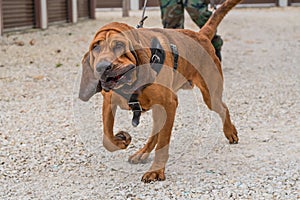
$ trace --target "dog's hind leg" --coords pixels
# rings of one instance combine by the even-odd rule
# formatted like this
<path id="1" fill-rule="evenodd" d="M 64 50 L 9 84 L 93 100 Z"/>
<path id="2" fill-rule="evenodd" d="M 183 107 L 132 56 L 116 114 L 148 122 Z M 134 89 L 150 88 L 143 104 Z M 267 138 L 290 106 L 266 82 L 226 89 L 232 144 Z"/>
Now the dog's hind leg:
<path id="1" fill-rule="evenodd" d="M 211 93 L 207 86 L 200 74 L 195 75 L 193 82 L 195 83 L 195 84 L 201 91 L 203 98 L 204 101 L 210 110 L 212 110 L 219 114 L 221 118 L 223 125 L 223 131 L 226 137 L 229 141 L 229 143 L 233 144 L 234 143 L 238 143 L 238 140 L 237 131 L 235 127 L 232 123 L 230 118 L 230 114 L 228 109 L 225 103 L 222 100 L 223 84 L 220 80 L 216 85 L 216 88 L 211 89 Z"/>
<path id="2" fill-rule="evenodd" d="M 212 110 L 218 113 L 222 120 L 223 124 L 223 131 L 230 144 L 238 143 L 238 140 L 237 131 L 235 127 L 231 121 L 229 111 L 225 103 L 223 102 L 222 102 L 221 98 L 220 98 L 213 99 L 214 103 L 213 102 Z"/>

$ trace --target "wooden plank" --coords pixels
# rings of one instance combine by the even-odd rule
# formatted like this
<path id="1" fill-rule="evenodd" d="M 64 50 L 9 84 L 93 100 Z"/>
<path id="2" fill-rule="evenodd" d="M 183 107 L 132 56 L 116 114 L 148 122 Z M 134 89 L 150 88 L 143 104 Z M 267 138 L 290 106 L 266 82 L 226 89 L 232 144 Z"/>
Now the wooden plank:
<path id="1" fill-rule="evenodd" d="M 96 17 L 95 13 L 96 14 L 95 8 L 96 10 L 96 0 L 89 0 L 90 5 L 89 6 L 90 17 L 91 19 L 95 19 Z"/>
<path id="2" fill-rule="evenodd" d="M 108 0 L 110 1 L 102 0 L 97 0 L 96 5 L 97 8 L 122 8 L 122 0 Z"/>
<path id="3" fill-rule="evenodd" d="M 89 0 L 77 0 L 78 16 L 78 18 L 85 18 L 90 16 L 89 10 L 90 4 L 89 5 Z"/>
<path id="4" fill-rule="evenodd" d="M 3 11 L 2 7 L 3 9 L 2 4 L 2 0 L 0 0 L 0 38 L 3 34 L 3 28 L 4 30 L 3 23 L 3 14 L 2 9 Z"/>
<path id="5" fill-rule="evenodd" d="M 34 6 L 34 0 L 2 0 L 3 16 L 3 25 L 4 29 L 11 28 L 15 28 L 27 26 L 25 27 L 34 27 L 35 23 Z"/>
<path id="6" fill-rule="evenodd" d="M 68 7 L 67 0 L 48 0 L 47 3 L 48 21 L 49 23 L 58 22 L 66 22 L 68 19 Z"/>

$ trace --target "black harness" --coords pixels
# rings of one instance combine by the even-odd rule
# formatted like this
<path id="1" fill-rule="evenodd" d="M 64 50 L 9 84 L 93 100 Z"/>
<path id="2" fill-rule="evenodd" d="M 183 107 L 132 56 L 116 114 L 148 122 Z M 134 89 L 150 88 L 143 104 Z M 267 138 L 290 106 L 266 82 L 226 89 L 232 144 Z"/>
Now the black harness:
<path id="1" fill-rule="evenodd" d="M 155 44 L 151 44 L 151 54 L 150 65 L 153 70 L 157 72 L 157 76 L 158 75 L 162 68 L 166 55 L 165 50 L 161 47 L 159 42 L 155 43 L 160 46 L 155 47 Z M 131 109 L 133 113 L 132 124 L 135 127 L 137 127 L 139 123 L 140 119 L 141 113 L 143 110 L 139 102 L 138 97 L 142 90 L 151 84 L 147 84 L 138 89 L 137 91 L 132 94 L 128 102 L 128 104 Z M 170 44 L 170 46 L 174 59 L 173 70 L 176 71 L 178 67 L 178 58 L 179 58 L 177 46 L 174 44 Z M 154 43 L 156 38 L 152 40 L 152 43 Z"/>
<path id="2" fill-rule="evenodd" d="M 151 42 L 151 49 L 150 47 L 151 52 L 150 65 L 153 70 L 157 72 L 157 76 L 158 75 L 162 67 L 165 60 L 166 54 L 159 41 L 157 38 L 153 38 Z M 132 111 L 133 112 L 132 125 L 135 127 L 139 126 L 138 125 L 140 120 L 141 112 L 144 111 L 138 100 L 138 97 L 142 90 L 151 84 L 146 84 L 134 92 L 130 97 L 121 92 L 115 91 L 122 96 L 127 99 L 128 103 L 128 105 Z M 174 44 L 170 44 L 170 46 L 174 59 L 174 63 L 173 70 L 176 71 L 178 67 L 178 58 L 179 58 L 177 46 Z M 144 16 L 147 2 L 147 0 L 144 3 L 142 19 L 141 20 L 137 26 L 137 28 L 143 28 L 143 24 L 144 22 L 147 18 L 147 16 Z M 135 56 L 137 60 L 137 56 L 135 55 Z"/>
<path id="3" fill-rule="evenodd" d="M 145 111 L 140 104 L 139 99 L 138 101 L 139 94 L 141 94 L 143 89 L 144 89 L 151 84 L 146 84 L 138 89 L 132 94 L 131 95 L 125 94 L 119 90 L 114 91 L 116 92 L 128 100 L 128 105 L 133 113 L 132 124 L 136 128 L 139 124 L 142 111 Z M 157 76 L 158 75 L 162 68 L 164 61 L 165 61 L 166 53 L 165 51 L 160 44 L 157 38 L 154 38 L 151 42 L 151 49 L 150 47 L 151 52 L 150 65 L 153 70 L 157 72 Z M 178 67 L 178 58 L 179 58 L 177 46 L 174 44 L 170 44 L 170 46 L 174 59 L 173 70 L 176 71 Z"/>
<path id="4" fill-rule="evenodd" d="M 132 124 L 135 127 L 137 127 L 139 123 L 140 119 L 141 113 L 143 110 L 138 100 L 138 97 L 139 93 L 136 93 L 132 94 L 128 102 L 128 105 L 131 109 L 133 113 Z"/>

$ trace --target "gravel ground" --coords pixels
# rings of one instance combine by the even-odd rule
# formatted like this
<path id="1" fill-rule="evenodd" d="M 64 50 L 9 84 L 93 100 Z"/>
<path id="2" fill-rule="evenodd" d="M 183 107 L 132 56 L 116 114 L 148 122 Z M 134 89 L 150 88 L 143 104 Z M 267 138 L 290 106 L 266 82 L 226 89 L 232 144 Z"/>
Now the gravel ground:
<path id="1" fill-rule="evenodd" d="M 224 99 L 231 111 L 232 118 L 239 132 L 240 143 L 236 145 L 229 145 L 222 133 L 219 118 L 205 107 L 198 89 L 178 92 L 180 103 L 177 114 L 171 144 L 171 153 L 166 172 L 167 181 L 148 184 L 140 183 L 140 178 L 150 165 L 153 154 L 148 163 L 141 165 L 131 165 L 127 163 L 127 157 L 143 145 L 151 129 L 150 113 L 143 115 L 138 128 L 132 128 L 130 124 L 131 113 L 124 111 L 118 112 L 116 129 L 128 130 L 133 137 L 132 143 L 127 150 L 114 153 L 106 152 L 102 146 L 101 95 L 96 95 L 89 104 L 78 101 L 77 96 L 81 58 L 97 29 L 110 21 L 123 21 L 135 26 L 139 21 L 141 12 L 132 12 L 130 18 L 121 18 L 119 11 L 97 13 L 97 20 L 81 22 L 75 25 L 53 26 L 44 31 L 31 31 L 24 33 L 12 33 L 4 35 L 1 39 L 0 70 L 0 199 L 188 199 L 300 199 L 300 103 L 300 56 L 300 8 L 233 9 L 224 20 L 217 31 L 224 37 L 223 56 L 223 64 L 225 80 L 225 90 Z M 161 27 L 158 10 L 151 10 L 146 13 L 150 16 L 145 23 L 145 27 Z M 186 27 L 197 30 L 194 24 L 187 17 Z"/>

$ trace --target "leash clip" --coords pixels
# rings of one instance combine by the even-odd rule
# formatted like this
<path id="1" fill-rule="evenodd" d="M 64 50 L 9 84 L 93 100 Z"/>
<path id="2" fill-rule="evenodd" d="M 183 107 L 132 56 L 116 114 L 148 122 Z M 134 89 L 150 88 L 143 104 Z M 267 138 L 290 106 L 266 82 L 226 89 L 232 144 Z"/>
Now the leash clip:
<path id="1" fill-rule="evenodd" d="M 160 58 L 157 54 L 153 54 L 153 57 L 152 55 L 150 63 L 160 63 Z"/>
<path id="2" fill-rule="evenodd" d="M 136 102 L 128 102 L 128 104 L 132 111 L 140 111 L 141 113 L 142 109 L 142 108 L 139 102 L 138 101 Z"/>
<path id="3" fill-rule="evenodd" d="M 139 23 L 136 27 L 137 28 L 143 28 L 144 21 L 149 17 L 147 16 L 146 16 L 142 18 Z"/>
<path id="4" fill-rule="evenodd" d="M 132 124 L 135 128 L 136 127 L 140 124 L 139 123 L 142 110 L 142 108 L 139 102 L 137 101 L 133 102 L 128 102 L 129 107 L 131 108 L 133 112 Z"/>

